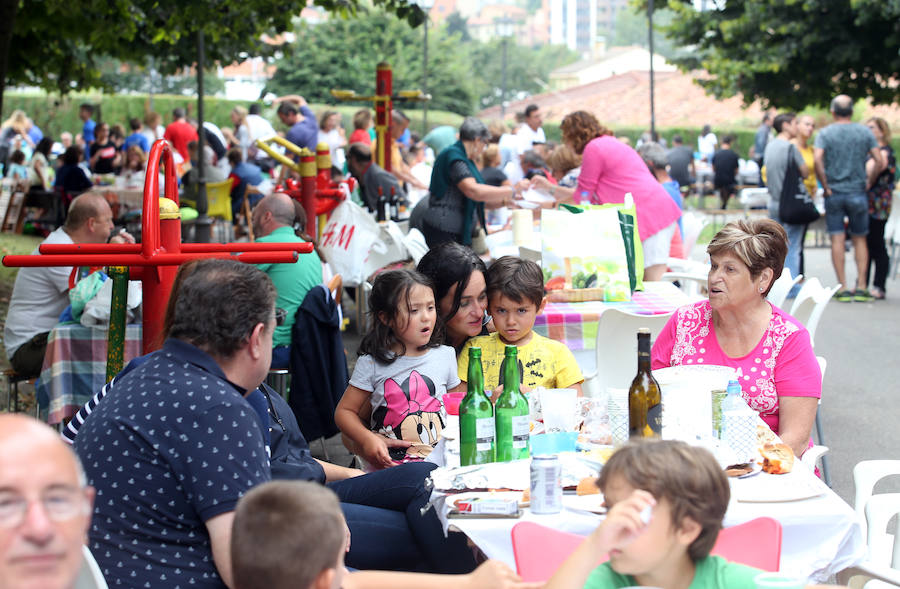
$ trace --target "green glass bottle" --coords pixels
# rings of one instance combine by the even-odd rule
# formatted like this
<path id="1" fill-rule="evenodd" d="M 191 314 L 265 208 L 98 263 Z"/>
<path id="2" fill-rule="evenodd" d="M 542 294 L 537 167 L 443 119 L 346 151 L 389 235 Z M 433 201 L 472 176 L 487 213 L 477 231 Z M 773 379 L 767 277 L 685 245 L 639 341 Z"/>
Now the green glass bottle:
<path id="1" fill-rule="evenodd" d="M 519 390 L 519 373 L 516 346 L 506 345 L 503 371 L 503 391 L 496 403 L 495 409 L 496 431 L 496 461 L 508 461 L 529 458 L 529 451 L 530 421 L 528 400 Z"/>
<path id="2" fill-rule="evenodd" d="M 490 399 L 485 395 L 483 370 L 481 360 L 481 348 L 471 346 L 469 353 L 467 384 L 467 393 L 460 405 L 459 411 L 460 433 L 460 460 L 462 466 L 494 462 L 495 444 L 495 432 L 494 409 Z"/>
<path id="3" fill-rule="evenodd" d="M 660 388 L 651 371 L 651 357 L 650 330 L 646 328 L 639 328 L 638 333 L 638 370 L 629 390 L 629 438 L 660 438 L 662 427 L 662 405 Z"/>

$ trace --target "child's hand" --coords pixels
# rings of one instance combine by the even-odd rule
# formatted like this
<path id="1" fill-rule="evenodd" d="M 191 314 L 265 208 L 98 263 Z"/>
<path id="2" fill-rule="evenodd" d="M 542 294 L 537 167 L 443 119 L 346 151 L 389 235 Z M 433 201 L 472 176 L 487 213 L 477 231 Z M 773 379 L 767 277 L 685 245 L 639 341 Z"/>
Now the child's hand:
<path id="1" fill-rule="evenodd" d="M 470 574 L 461 576 L 464 582 L 462 586 L 468 589 L 536 589 L 542 586 L 542 583 L 528 583 L 522 582 L 521 578 L 505 564 L 495 560 L 488 560 L 483 563 Z"/>
<path id="2" fill-rule="evenodd" d="M 363 445 L 362 450 L 363 457 L 375 468 L 381 469 L 393 466 L 394 462 L 389 453 L 389 448 L 399 447 L 400 448 L 408 448 L 412 443 L 408 441 L 389 438 L 379 434 L 374 434 L 368 437 Z"/>
<path id="3" fill-rule="evenodd" d="M 601 552 L 624 548 L 640 535 L 649 523 L 649 519 L 642 519 L 642 513 L 645 509 L 650 510 L 656 505 L 656 499 L 649 493 L 642 490 L 635 490 L 628 498 L 614 505 L 609 511 L 604 521 L 591 537 Z"/>

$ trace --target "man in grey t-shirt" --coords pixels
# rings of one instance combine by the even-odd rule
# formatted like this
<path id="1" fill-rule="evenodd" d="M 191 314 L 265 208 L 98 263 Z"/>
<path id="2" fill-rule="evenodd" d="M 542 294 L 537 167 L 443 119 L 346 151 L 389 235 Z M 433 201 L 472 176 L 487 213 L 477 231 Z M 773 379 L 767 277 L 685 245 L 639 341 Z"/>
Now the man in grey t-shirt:
<path id="1" fill-rule="evenodd" d="M 790 142 L 796 134 L 797 119 L 795 113 L 782 113 L 775 117 L 773 126 L 777 134 L 775 138 L 768 141 L 764 153 L 764 164 L 766 171 L 766 183 L 769 193 L 769 213 L 772 218 L 782 224 L 788 236 L 788 250 L 784 265 L 791 273 L 792 278 L 799 274 L 800 253 L 802 250 L 805 225 L 785 223 L 779 217 L 780 199 L 789 162 L 792 158 L 797 166 L 802 178 L 807 178 L 809 171 L 797 147 Z M 797 189 L 806 192 L 802 184 Z"/>
<path id="2" fill-rule="evenodd" d="M 825 200 L 827 230 L 831 236 L 832 260 L 838 282 L 844 286 L 836 298 L 843 302 L 855 301 L 864 302 L 872 299 L 866 288 L 866 269 L 868 265 L 868 253 L 866 241 L 868 230 L 868 204 L 866 191 L 874 182 L 885 166 L 885 160 L 872 133 L 867 127 L 852 122 L 853 102 L 848 95 L 839 95 L 832 100 L 830 108 L 834 122 L 820 131 L 815 140 L 814 153 L 816 174 L 823 187 Z M 845 274 L 845 246 L 844 217 L 849 219 L 849 229 L 855 253 L 855 260 L 858 273 L 855 293 L 848 285 Z M 865 161 L 870 154 L 876 164 L 867 175 Z"/>

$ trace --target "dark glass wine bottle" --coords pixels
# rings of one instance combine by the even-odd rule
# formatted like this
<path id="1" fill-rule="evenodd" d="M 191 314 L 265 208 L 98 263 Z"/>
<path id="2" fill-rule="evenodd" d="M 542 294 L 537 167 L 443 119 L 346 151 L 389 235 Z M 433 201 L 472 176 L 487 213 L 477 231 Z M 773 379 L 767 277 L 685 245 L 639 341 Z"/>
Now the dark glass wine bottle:
<path id="1" fill-rule="evenodd" d="M 519 373 L 516 346 L 507 345 L 505 349 L 505 356 L 503 370 L 503 391 L 496 403 L 495 410 L 496 432 L 496 461 L 508 461 L 529 458 L 530 415 L 528 400 L 519 390 Z"/>
<path id="2" fill-rule="evenodd" d="M 651 373 L 651 361 L 650 330 L 646 328 L 640 328 L 637 335 L 638 339 L 638 370 L 629 390 L 629 438 L 660 438 L 662 429 L 662 405 L 660 388 L 658 383 Z"/>
<path id="3" fill-rule="evenodd" d="M 467 382 L 467 393 L 461 402 L 459 410 L 460 430 L 460 461 L 462 466 L 493 462 L 495 457 L 495 432 L 494 409 L 489 397 L 485 395 L 483 371 L 481 360 L 481 348 L 471 347 L 469 351 L 469 358 Z"/>

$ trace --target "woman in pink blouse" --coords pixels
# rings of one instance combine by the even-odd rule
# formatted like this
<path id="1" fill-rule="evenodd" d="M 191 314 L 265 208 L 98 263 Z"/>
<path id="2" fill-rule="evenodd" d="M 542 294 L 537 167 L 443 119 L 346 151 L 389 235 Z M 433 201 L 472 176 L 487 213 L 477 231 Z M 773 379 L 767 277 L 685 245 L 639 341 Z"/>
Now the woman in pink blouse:
<path id="1" fill-rule="evenodd" d="M 619 141 L 589 113 L 581 110 L 566 115 L 560 126 L 563 141 L 578 154 L 582 155 L 582 164 L 574 197 L 576 203 L 593 204 L 624 203 L 625 193 L 632 193 L 636 207 L 638 232 L 643 246 L 644 266 L 644 280 L 659 280 L 665 271 L 671 242 L 681 215 L 681 210 L 650 172 L 644 162 L 635 150 Z"/>
<path id="2" fill-rule="evenodd" d="M 767 301 L 766 297 L 773 283 L 781 274 L 787 250 L 787 235 L 779 224 L 769 219 L 732 221 L 716 234 L 707 249 L 711 262 L 708 281 L 709 299 L 685 306 L 677 310 L 658 337 L 651 352 L 653 369 L 669 366 L 699 364 L 731 366 L 736 369 L 745 400 L 799 457 L 807 449 L 821 391 L 821 373 L 806 329 L 796 320 Z"/>

